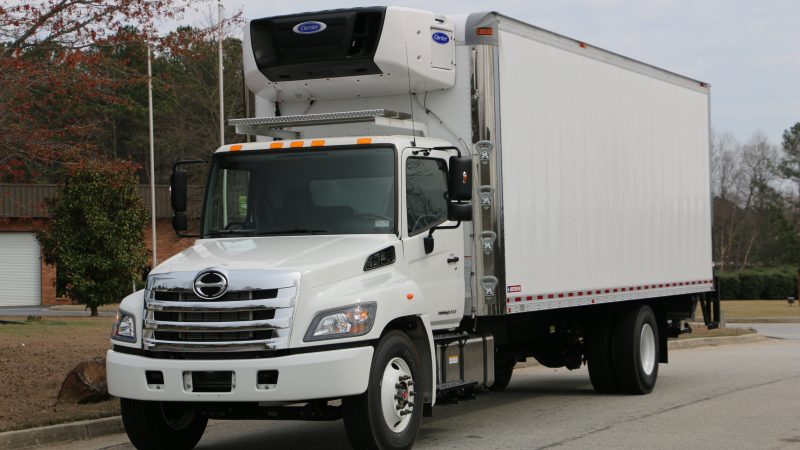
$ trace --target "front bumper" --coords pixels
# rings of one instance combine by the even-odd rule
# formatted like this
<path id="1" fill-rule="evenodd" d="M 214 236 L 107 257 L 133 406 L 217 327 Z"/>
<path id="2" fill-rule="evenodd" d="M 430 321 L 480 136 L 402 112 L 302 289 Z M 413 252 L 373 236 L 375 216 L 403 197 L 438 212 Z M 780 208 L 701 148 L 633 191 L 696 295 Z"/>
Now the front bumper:
<path id="1" fill-rule="evenodd" d="M 360 394 L 366 391 L 373 352 L 373 346 L 360 347 L 316 352 L 270 358 L 230 360 L 174 360 L 150 358 L 108 350 L 106 358 L 108 390 L 110 394 L 123 398 L 158 401 L 278 402 L 333 398 Z M 235 384 L 230 392 L 193 392 L 184 386 L 184 373 L 206 371 L 233 371 L 235 378 Z M 278 370 L 278 383 L 267 389 L 259 389 L 257 382 L 257 373 L 264 370 Z M 145 371 L 162 371 L 164 384 L 155 388 L 148 385 Z"/>

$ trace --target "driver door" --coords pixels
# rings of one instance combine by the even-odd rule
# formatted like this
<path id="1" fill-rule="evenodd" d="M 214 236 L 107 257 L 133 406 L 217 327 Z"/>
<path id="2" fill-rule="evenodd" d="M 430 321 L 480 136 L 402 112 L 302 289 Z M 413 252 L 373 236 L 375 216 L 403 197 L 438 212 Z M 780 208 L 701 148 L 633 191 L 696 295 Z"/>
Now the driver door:
<path id="1" fill-rule="evenodd" d="M 447 220 L 447 152 L 434 150 L 427 156 L 418 149 L 406 149 L 403 153 L 403 216 L 401 220 L 404 250 L 410 276 L 418 285 L 422 295 L 418 300 L 422 302 L 432 324 L 438 328 L 458 325 L 463 315 L 465 286 L 464 281 L 464 250 L 463 225 L 453 229 L 438 229 L 433 233 L 434 247 L 432 253 L 426 254 L 423 240 L 434 226 L 451 226 L 456 224 Z"/>

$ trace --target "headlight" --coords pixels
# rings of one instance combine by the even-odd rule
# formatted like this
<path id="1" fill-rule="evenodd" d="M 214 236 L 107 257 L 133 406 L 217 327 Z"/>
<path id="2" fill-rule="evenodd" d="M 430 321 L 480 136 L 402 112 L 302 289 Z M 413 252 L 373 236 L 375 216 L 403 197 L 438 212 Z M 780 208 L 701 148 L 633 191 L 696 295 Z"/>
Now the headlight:
<path id="1" fill-rule="evenodd" d="M 122 311 L 117 312 L 116 320 L 112 327 L 111 339 L 127 342 L 136 342 L 136 323 L 135 318 L 132 314 Z"/>
<path id="2" fill-rule="evenodd" d="M 318 313 L 312 322 L 304 338 L 305 341 L 310 341 L 359 336 L 369 333 L 373 325 L 375 319 L 377 307 L 376 303 L 372 302 L 353 305 L 343 308 L 329 310 Z"/>

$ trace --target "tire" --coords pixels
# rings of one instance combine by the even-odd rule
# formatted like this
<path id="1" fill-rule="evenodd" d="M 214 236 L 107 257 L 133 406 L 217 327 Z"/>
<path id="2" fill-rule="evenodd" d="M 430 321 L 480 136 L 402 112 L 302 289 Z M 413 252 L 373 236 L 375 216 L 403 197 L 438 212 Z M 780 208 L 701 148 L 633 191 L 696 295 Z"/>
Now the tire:
<path id="1" fill-rule="evenodd" d="M 344 398 L 342 404 L 345 429 L 349 440 L 355 450 L 391 450 L 410 449 L 419 431 L 423 409 L 423 397 L 419 386 L 423 385 L 421 377 L 419 356 L 413 344 L 406 334 L 399 331 L 388 331 L 379 342 L 374 352 L 367 391 L 360 395 Z"/>
<path id="2" fill-rule="evenodd" d="M 659 358 L 659 343 L 658 328 L 655 315 L 651 307 L 646 305 L 637 308 L 633 308 L 623 312 L 619 316 L 614 329 L 613 356 L 615 374 L 620 391 L 629 394 L 640 395 L 650 393 L 653 389 L 657 381 Z"/>
<path id="3" fill-rule="evenodd" d="M 585 351 L 590 379 L 592 386 L 597 393 L 606 394 L 616 393 L 619 391 L 616 377 L 613 366 L 612 349 L 612 330 L 610 318 L 606 317 L 601 317 L 597 322 L 590 325 L 587 329 L 585 340 Z"/>
<path id="4" fill-rule="evenodd" d="M 194 448 L 201 438 L 205 430 L 208 420 L 196 410 L 183 404 L 177 403 L 135 400 L 120 398 L 122 420 L 127 434 L 132 444 L 139 450 L 161 449 L 180 450 L 188 450 Z"/>
<path id="5" fill-rule="evenodd" d="M 513 374 L 513 370 L 517 360 L 504 358 L 495 360 L 495 372 L 494 383 L 490 388 L 491 391 L 502 391 L 506 389 L 509 384 Z"/>

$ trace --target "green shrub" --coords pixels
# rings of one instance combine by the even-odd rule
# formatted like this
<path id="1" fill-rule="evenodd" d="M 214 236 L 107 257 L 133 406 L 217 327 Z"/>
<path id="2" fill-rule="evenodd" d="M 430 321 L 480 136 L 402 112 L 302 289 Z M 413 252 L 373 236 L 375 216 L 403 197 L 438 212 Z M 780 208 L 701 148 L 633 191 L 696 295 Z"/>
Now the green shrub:
<path id="1" fill-rule="evenodd" d="M 720 292 L 720 298 L 724 300 L 729 300 L 738 299 L 739 291 L 739 281 L 738 272 L 721 272 L 717 274 L 717 288 Z"/>
<path id="2" fill-rule="evenodd" d="M 796 273 L 784 271 L 775 270 L 765 274 L 765 284 L 762 294 L 762 299 L 785 299 L 789 297 L 796 297 Z"/>
<path id="3" fill-rule="evenodd" d="M 765 269 L 751 269 L 735 272 L 723 272 L 717 273 L 718 285 L 720 292 L 720 298 L 724 300 L 731 300 L 738 299 L 742 300 L 771 299 L 781 300 L 790 297 L 796 297 L 797 273 L 794 268 L 769 268 Z"/>

